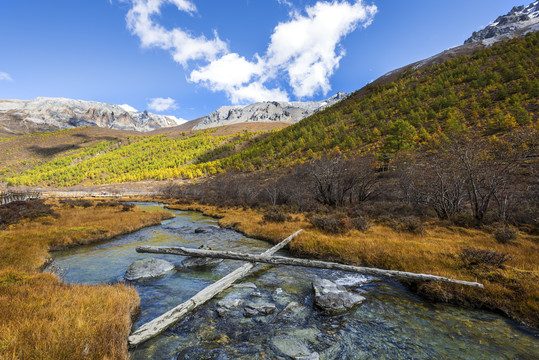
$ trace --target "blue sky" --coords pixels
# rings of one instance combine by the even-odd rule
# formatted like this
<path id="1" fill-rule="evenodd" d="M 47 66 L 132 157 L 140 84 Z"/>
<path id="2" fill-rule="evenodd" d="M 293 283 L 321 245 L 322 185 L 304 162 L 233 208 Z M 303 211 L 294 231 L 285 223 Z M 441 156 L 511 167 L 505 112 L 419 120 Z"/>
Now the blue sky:
<path id="1" fill-rule="evenodd" d="M 189 120 L 205 115 L 223 105 L 264 100 L 319 100 L 330 96 L 338 91 L 352 92 L 389 71 L 461 44 L 466 38 L 515 6 L 530 2 L 506 0 L 374 0 L 370 1 L 342 0 L 331 1 L 295 0 L 0 0 L 0 99 L 30 99 L 40 96 L 63 97 L 130 105 L 138 109 L 173 115 Z"/>

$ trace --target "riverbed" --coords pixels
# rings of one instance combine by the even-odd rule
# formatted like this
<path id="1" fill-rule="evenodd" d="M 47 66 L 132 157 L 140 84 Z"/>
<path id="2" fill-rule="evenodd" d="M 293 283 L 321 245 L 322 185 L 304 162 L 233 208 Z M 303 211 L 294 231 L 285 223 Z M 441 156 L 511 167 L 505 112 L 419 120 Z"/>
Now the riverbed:
<path id="1" fill-rule="evenodd" d="M 457 307 L 445 304 L 426 302 L 393 280 L 363 276 L 359 274 L 284 266 L 273 266 L 258 265 L 251 275 L 196 310 L 164 333 L 132 350 L 133 359 L 293 359 L 298 358 L 348 359 L 539 359 L 539 335 L 495 313 Z M 157 279 L 131 282 L 141 297 L 141 312 L 133 325 L 135 329 L 186 300 L 202 289 L 240 266 L 241 262 L 227 260 L 214 267 L 195 270 L 184 268 L 181 263 L 183 257 L 170 255 L 140 254 L 135 251 L 136 246 L 182 246 L 198 248 L 201 244 L 216 250 L 260 253 L 269 248 L 271 244 L 246 237 L 232 230 L 216 229 L 208 233 L 195 233 L 195 229 L 204 226 L 218 226 L 216 220 L 196 212 L 168 210 L 176 216 L 157 225 L 105 242 L 52 253 L 54 260 L 49 268 L 69 283 L 110 284 L 122 282 L 125 271 L 133 261 L 147 257 L 165 259 L 176 265 L 176 269 Z M 326 315 L 314 306 L 311 282 L 316 277 L 322 277 L 336 282 L 365 297 L 366 301 L 347 313 L 336 315 Z M 272 314 L 245 317 L 245 307 L 250 304 L 269 304 L 277 308 Z M 156 203 L 136 203 L 143 208 L 163 207 Z M 228 302 L 238 305 L 226 309 L 219 305 Z M 279 255 L 287 256 L 287 251 L 280 251 Z"/>

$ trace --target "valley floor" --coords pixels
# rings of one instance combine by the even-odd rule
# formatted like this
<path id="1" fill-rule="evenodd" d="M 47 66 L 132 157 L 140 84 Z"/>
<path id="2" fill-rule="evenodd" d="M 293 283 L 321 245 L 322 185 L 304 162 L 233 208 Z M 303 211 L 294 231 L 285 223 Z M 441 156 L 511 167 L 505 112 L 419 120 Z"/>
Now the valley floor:
<path id="1" fill-rule="evenodd" d="M 44 204 L 51 207 L 55 214 L 20 221 L 0 229 L 0 359 L 72 359 L 85 358 L 108 359 L 127 359 L 127 337 L 130 331 L 131 319 L 138 309 L 139 299 L 135 290 L 125 285 L 101 286 L 70 285 L 61 282 L 57 276 L 39 272 L 49 257 L 48 250 L 96 242 L 158 223 L 171 214 L 156 212 L 146 212 L 108 200 L 60 200 L 48 199 Z M 434 221 L 427 223 L 421 235 L 396 230 L 382 223 L 377 223 L 365 231 L 352 230 L 344 235 L 328 234 L 313 228 L 303 213 L 290 214 L 291 218 L 283 222 L 263 221 L 264 210 L 205 205 L 167 200 L 170 208 L 182 210 L 195 210 L 220 219 L 220 226 L 240 231 L 248 236 L 276 243 L 302 227 L 305 231 L 290 244 L 290 250 L 299 256 L 381 268 L 432 274 L 483 283 L 486 289 L 478 289 L 446 284 L 428 283 L 407 283 L 410 287 L 428 299 L 499 311 L 535 329 L 539 329 L 539 237 L 521 233 L 517 239 L 505 244 L 498 243 L 489 231 L 445 225 Z M 505 264 L 497 267 L 480 259 L 466 258 L 464 249 L 487 249 L 510 255 Z"/>
<path id="2" fill-rule="evenodd" d="M 406 282 L 410 287 L 428 299 L 500 312 L 534 329 L 539 329 L 539 237 L 521 233 L 516 240 L 503 244 L 496 241 L 493 234 L 484 229 L 471 229 L 447 225 L 434 221 L 427 223 L 423 234 L 415 234 L 396 230 L 380 222 L 365 231 L 353 230 L 343 235 L 328 234 L 313 228 L 303 213 L 293 214 L 289 221 L 276 223 L 263 220 L 264 211 L 245 208 L 220 207 L 193 203 L 170 205 L 172 209 L 201 211 L 206 215 L 220 218 L 220 226 L 239 231 L 250 237 L 262 239 L 276 243 L 300 228 L 305 229 L 289 246 L 292 253 L 307 258 L 313 258 L 364 266 L 420 273 L 427 273 L 461 280 L 476 281 L 485 285 L 484 289 L 434 282 Z M 488 260 L 493 253 L 508 254 L 505 264 L 498 265 Z"/>

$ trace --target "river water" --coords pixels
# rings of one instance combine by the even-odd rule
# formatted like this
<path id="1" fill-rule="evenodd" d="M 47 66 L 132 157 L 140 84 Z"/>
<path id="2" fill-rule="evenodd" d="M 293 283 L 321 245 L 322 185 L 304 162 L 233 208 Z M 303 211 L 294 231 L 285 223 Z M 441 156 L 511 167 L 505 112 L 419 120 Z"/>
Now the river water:
<path id="1" fill-rule="evenodd" d="M 275 267 L 259 265 L 250 276 L 199 308 L 159 336 L 141 345 L 130 353 L 134 359 L 298 359 L 302 358 L 316 359 L 316 352 L 320 359 L 539 359 L 539 334 L 518 326 L 514 322 L 490 312 L 465 309 L 449 305 L 425 302 L 395 281 L 341 272 L 283 266 Z M 150 257 L 165 259 L 177 265 L 176 269 L 161 278 L 130 283 L 140 292 L 141 312 L 133 326 L 134 329 L 186 300 L 205 287 L 238 267 L 241 262 L 227 260 L 213 268 L 201 270 L 186 269 L 181 266 L 181 256 L 136 253 L 135 248 L 141 245 L 198 247 L 205 244 L 215 250 L 226 250 L 259 253 L 270 247 L 268 243 L 248 238 L 232 230 L 220 229 L 210 233 L 195 234 L 194 230 L 200 226 L 217 225 L 217 220 L 204 216 L 200 213 L 169 210 L 177 216 L 157 226 L 149 227 L 104 243 L 78 247 L 53 253 L 54 261 L 49 268 L 70 283 L 100 284 L 121 282 L 128 266 L 135 260 Z M 351 291 L 358 292 L 367 299 L 363 304 L 344 314 L 328 316 L 313 307 L 312 279 L 316 276 L 326 278 L 346 286 Z M 269 303 L 277 307 L 273 314 L 250 317 L 244 317 L 244 307 L 251 303 Z M 217 314 L 218 300 L 239 299 L 240 306 Z M 143 208 L 163 207 L 155 203 L 136 203 Z"/>

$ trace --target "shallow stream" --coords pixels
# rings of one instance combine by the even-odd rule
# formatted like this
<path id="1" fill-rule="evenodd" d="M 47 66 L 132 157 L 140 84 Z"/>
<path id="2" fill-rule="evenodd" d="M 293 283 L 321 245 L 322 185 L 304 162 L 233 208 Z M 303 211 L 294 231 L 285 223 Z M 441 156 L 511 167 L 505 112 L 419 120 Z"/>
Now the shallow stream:
<path id="1" fill-rule="evenodd" d="M 407 290 L 397 282 L 341 272 L 283 266 L 275 267 L 259 265 L 249 277 L 199 308 L 163 334 L 132 351 L 133 359 L 316 359 L 317 352 L 320 359 L 539 359 L 539 334 L 532 332 L 497 314 L 426 302 Z M 132 327 L 136 328 L 186 300 L 205 287 L 238 267 L 241 262 L 227 260 L 213 268 L 201 270 L 184 269 L 181 265 L 182 256 L 139 254 L 134 249 L 141 245 L 198 247 L 205 244 L 215 250 L 226 250 L 259 253 L 270 247 L 268 243 L 248 238 L 232 230 L 219 229 L 209 233 L 196 234 L 194 230 L 198 227 L 217 224 L 217 220 L 204 216 L 200 213 L 169 210 L 177 216 L 164 222 L 159 226 L 149 227 L 104 243 L 84 246 L 53 253 L 54 261 L 49 269 L 59 274 L 66 282 L 96 284 L 121 282 L 126 269 L 133 261 L 147 257 L 165 259 L 177 265 L 176 270 L 158 279 L 132 282 L 141 297 L 141 313 Z M 326 278 L 346 286 L 349 290 L 361 293 L 367 300 L 352 311 L 340 315 L 328 316 L 313 307 L 312 279 L 317 276 Z M 250 317 L 244 317 L 244 308 L 248 303 L 273 304 L 277 309 L 273 314 Z M 217 313 L 218 302 L 223 299 L 238 299 L 239 306 Z M 142 207 L 162 207 L 154 203 L 136 203 Z"/>

